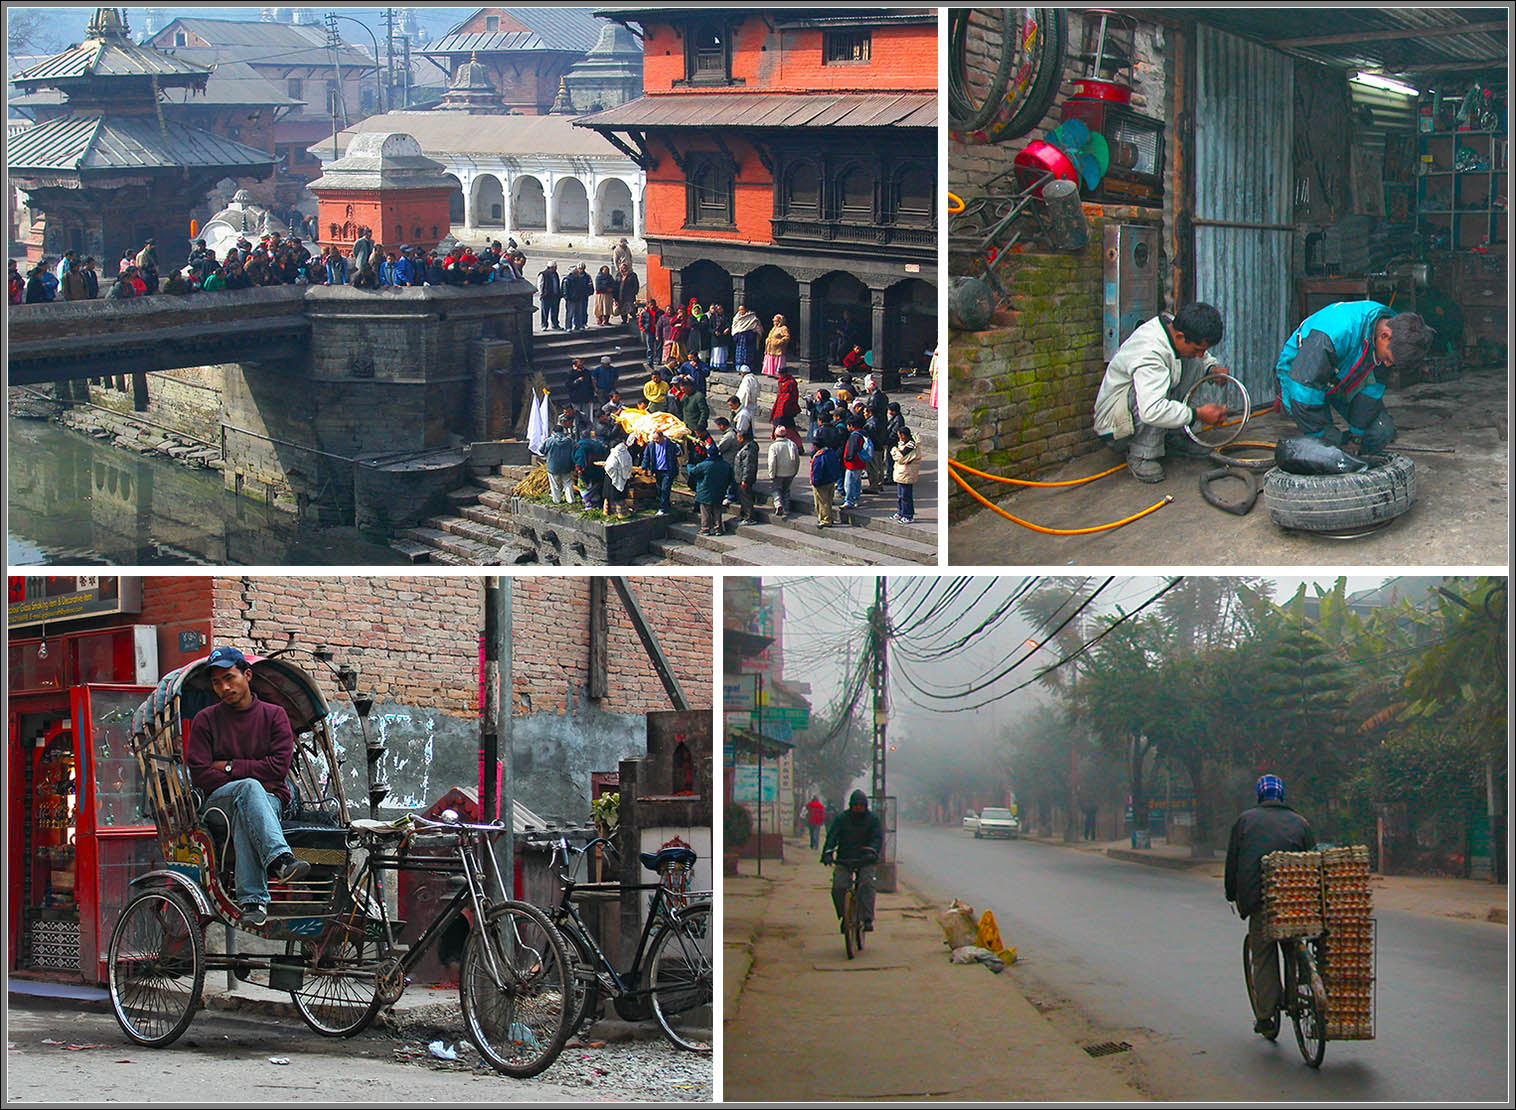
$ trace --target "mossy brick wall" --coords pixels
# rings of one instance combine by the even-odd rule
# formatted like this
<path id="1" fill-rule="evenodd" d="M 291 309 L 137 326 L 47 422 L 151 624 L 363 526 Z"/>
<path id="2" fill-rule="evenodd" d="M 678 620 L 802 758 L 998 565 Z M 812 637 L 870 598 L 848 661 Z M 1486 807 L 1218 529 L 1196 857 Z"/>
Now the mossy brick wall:
<path id="1" fill-rule="evenodd" d="M 1101 242 L 1103 220 L 1093 220 L 1090 244 L 1079 254 L 1021 254 L 1004 264 L 1001 272 L 1009 296 L 993 327 L 981 332 L 952 332 L 949 345 L 951 419 L 958 445 L 954 458 L 969 466 L 1007 477 L 1028 478 L 1099 444 L 1091 425 L 1092 406 L 1104 368 L 1101 336 L 1103 277 Z M 955 485 L 951 507 L 954 519 L 975 511 L 979 506 Z M 978 481 L 975 486 L 992 499 L 1010 487 L 988 490 Z"/>

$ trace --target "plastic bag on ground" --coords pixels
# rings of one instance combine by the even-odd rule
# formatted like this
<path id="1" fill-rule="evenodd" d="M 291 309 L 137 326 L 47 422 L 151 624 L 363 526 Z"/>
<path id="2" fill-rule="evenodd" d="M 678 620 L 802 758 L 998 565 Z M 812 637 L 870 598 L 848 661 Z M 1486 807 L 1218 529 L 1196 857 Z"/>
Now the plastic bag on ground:
<path id="1" fill-rule="evenodd" d="M 973 908 L 959 900 L 955 899 L 939 913 L 937 920 L 945 935 L 946 942 L 951 949 L 956 949 L 977 944 L 978 931 Z"/>
<path id="2" fill-rule="evenodd" d="M 982 963 L 993 972 L 998 974 L 1003 971 L 1006 965 L 1004 961 L 994 953 L 984 948 L 974 945 L 967 945 L 953 949 L 950 958 L 951 962 L 959 964 L 965 964 L 977 962 Z"/>

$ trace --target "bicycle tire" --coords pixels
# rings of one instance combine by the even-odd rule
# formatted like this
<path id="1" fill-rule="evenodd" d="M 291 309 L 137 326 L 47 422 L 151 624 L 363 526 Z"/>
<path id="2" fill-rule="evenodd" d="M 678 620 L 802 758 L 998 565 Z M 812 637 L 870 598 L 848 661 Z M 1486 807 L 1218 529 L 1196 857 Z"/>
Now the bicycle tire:
<path id="1" fill-rule="evenodd" d="M 574 985 L 573 1000 L 569 1017 L 569 1028 L 571 1036 L 581 1031 L 593 1014 L 598 1013 L 601 993 L 601 987 L 596 967 L 598 961 L 588 943 L 577 931 L 577 925 L 566 928 L 559 926 L 559 930 L 571 948 L 574 959 Z"/>
<path id="2" fill-rule="evenodd" d="M 1252 1005 L 1254 996 L 1250 938 L 1244 934 L 1243 941 L 1243 966 L 1249 1001 L 1250 1011 L 1254 1013 L 1256 1019 L 1256 1008 Z M 1277 1009 L 1271 1019 L 1271 1026 L 1260 1034 L 1266 1039 L 1272 1042 L 1276 1040 L 1281 1030 L 1281 1024 Z"/>
<path id="3" fill-rule="evenodd" d="M 676 918 L 660 926 L 650 948 L 648 971 L 648 991 L 654 1016 L 665 1035 L 678 1048 L 701 1053 L 711 1053 L 714 1022 L 711 904 L 696 903 L 679 912 Z"/>
<path id="4" fill-rule="evenodd" d="M 971 133 L 990 121 L 1004 97 L 1014 59 L 1014 52 L 1004 48 L 1009 9 L 949 9 L 949 81 L 948 112 L 950 130 Z M 970 27 L 977 17 L 985 26 L 982 37 L 992 46 L 997 39 L 1001 44 L 999 59 L 993 72 L 978 82 L 971 80 L 973 69 L 967 54 Z M 999 34 L 989 25 L 999 22 Z"/>
<path id="5" fill-rule="evenodd" d="M 1319 1068 L 1323 1060 L 1326 1042 L 1325 1015 L 1313 989 L 1312 980 L 1318 976 L 1314 960 L 1306 943 L 1302 942 L 1296 945 L 1292 954 L 1296 969 L 1291 997 L 1291 1016 L 1298 1047 L 1308 1067 Z"/>
<path id="6" fill-rule="evenodd" d="M 573 996 L 573 963 L 566 940 L 542 911 L 525 903 L 507 902 L 491 907 L 483 923 L 476 922 L 465 943 L 459 975 L 460 1000 L 466 1033 L 494 1069 L 512 1078 L 531 1078 L 554 1063 L 569 1035 L 569 1011 Z M 504 962 L 498 983 L 490 972 L 492 958 L 482 937 L 486 932 L 494 938 L 496 953 Z"/>
<path id="7" fill-rule="evenodd" d="M 324 1036 L 341 1038 L 354 1036 L 372 1023 L 382 1006 L 376 979 L 372 971 L 348 973 L 338 969 L 344 966 L 373 961 L 373 954 L 365 951 L 373 946 L 362 940 L 355 943 L 348 937 L 328 947 L 316 966 L 311 966 L 310 943 L 292 939 L 286 943 L 286 956 L 303 955 L 306 968 L 300 987 L 290 990 L 291 998 L 301 1018 L 314 1031 Z"/>
<path id="8" fill-rule="evenodd" d="M 1061 84 L 1067 34 L 1067 14 L 1061 9 L 1036 8 L 1023 10 L 1035 25 L 1035 40 L 1017 73 L 1012 75 L 1010 88 L 994 116 L 975 132 L 975 137 L 983 135 L 983 141 L 999 143 L 1020 138 L 1035 128 L 1051 107 Z M 1021 39 L 1027 38 L 1024 24 L 1017 29 Z M 1019 95 L 1014 91 L 1019 85 L 1024 91 Z"/>
<path id="9" fill-rule="evenodd" d="M 177 1039 L 188 1027 L 201 1002 L 206 965 L 203 929 L 196 913 L 181 894 L 166 887 L 145 890 L 133 897 L 121 911 L 108 948 L 108 985 L 112 1009 L 121 1028 L 132 1041 L 150 1047 L 165 1047 Z"/>
<path id="10" fill-rule="evenodd" d="M 843 934 L 846 954 L 849 960 L 853 959 L 855 954 L 854 943 L 853 921 L 856 910 L 856 903 L 853 891 L 849 888 L 844 897 L 844 910 L 841 925 L 841 930 Z"/>

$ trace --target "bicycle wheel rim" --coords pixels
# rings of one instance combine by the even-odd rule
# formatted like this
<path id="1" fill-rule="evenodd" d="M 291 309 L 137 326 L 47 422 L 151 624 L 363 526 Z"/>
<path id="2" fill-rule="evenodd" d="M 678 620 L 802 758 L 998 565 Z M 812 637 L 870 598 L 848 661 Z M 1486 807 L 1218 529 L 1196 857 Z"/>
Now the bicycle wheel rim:
<path id="1" fill-rule="evenodd" d="M 460 1000 L 466 1031 L 487 1061 L 498 1071 L 514 1078 L 529 1078 L 542 1072 L 554 1062 L 569 1034 L 569 1008 L 574 994 L 572 960 L 561 934 L 539 910 L 518 902 L 494 907 L 483 925 L 476 923 L 465 944 L 460 974 Z M 481 929 L 489 931 L 490 941 L 481 940 Z"/>
<path id="2" fill-rule="evenodd" d="M 1006 87 L 1015 59 L 1015 51 L 1005 48 L 1005 39 L 1008 32 L 1007 9 L 950 9 L 949 64 L 949 127 L 954 131 L 973 132 L 991 120 L 1005 95 Z M 995 63 L 991 68 L 974 64 L 981 42 Z M 970 39 L 974 55 L 970 54 Z"/>
<path id="3" fill-rule="evenodd" d="M 381 1009 L 373 955 L 363 941 L 344 939 L 327 947 L 312 965 L 312 945 L 294 940 L 287 942 L 286 955 L 303 955 L 306 964 L 300 987 L 290 991 L 291 998 L 301 1017 L 311 1029 L 324 1036 L 337 1037 L 353 1036 L 370 1025 Z"/>
<path id="4" fill-rule="evenodd" d="M 560 932 L 569 945 L 574 961 L 573 999 L 569 1016 L 569 1027 L 570 1035 L 581 1032 L 593 1011 L 597 1010 L 601 990 L 596 968 L 597 960 L 586 941 L 578 933 L 571 923 L 569 928 L 560 928 Z"/>
<path id="5" fill-rule="evenodd" d="M 1298 1046 L 1306 1065 L 1318 1069 L 1324 1056 L 1326 1036 L 1323 1016 L 1311 988 L 1310 977 L 1311 969 L 1300 956 L 1302 963 L 1297 970 L 1294 988 L 1294 1005 L 1292 1019 Z"/>
<path id="6" fill-rule="evenodd" d="M 711 910 L 709 905 L 697 904 L 681 912 L 675 921 L 662 927 L 651 948 L 648 972 L 649 995 L 654 1014 L 666 1037 L 679 1048 L 704 1053 L 711 1052 L 714 1021 Z"/>
<path id="7" fill-rule="evenodd" d="M 114 1015 L 128 1037 L 139 1044 L 160 1048 L 175 1041 L 188 1026 L 201 999 L 205 969 L 204 943 L 198 917 L 177 893 L 167 889 L 145 891 L 131 900 L 122 912 L 108 948 L 108 985 Z"/>
<path id="8" fill-rule="evenodd" d="M 983 126 L 983 136 L 991 142 L 1002 142 L 1022 137 L 1034 128 L 1051 107 L 1061 83 L 1066 35 L 1066 13 L 1059 8 L 1019 9 L 1023 13 L 1014 32 L 1017 39 L 1017 60 L 998 109 Z"/>

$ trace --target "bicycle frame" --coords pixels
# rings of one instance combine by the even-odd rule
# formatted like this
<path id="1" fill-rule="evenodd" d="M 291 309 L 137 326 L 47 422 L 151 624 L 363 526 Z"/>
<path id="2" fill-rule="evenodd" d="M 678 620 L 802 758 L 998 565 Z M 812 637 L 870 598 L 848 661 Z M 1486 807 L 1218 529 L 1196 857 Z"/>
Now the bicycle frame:
<path id="1" fill-rule="evenodd" d="M 549 913 L 550 918 L 565 934 L 572 933 L 594 957 L 599 966 L 591 969 L 598 978 L 604 973 L 603 984 L 609 987 L 613 998 L 640 998 L 650 993 L 648 988 L 640 985 L 642 966 L 655 927 L 666 920 L 672 923 L 679 922 L 680 908 L 669 904 L 668 889 L 663 882 L 621 885 L 622 890 L 650 890 L 654 892 L 631 965 L 623 972 L 618 972 L 579 915 L 572 897 L 579 885 L 574 878 L 574 867 L 569 858 L 573 850 L 568 846 L 566 838 L 559 838 L 554 850 L 555 856 L 562 853 L 566 868 L 558 874 L 563 889 L 558 904 Z M 600 837 L 589 842 L 576 853 L 582 857 L 599 843 L 616 850 L 608 839 Z"/>

